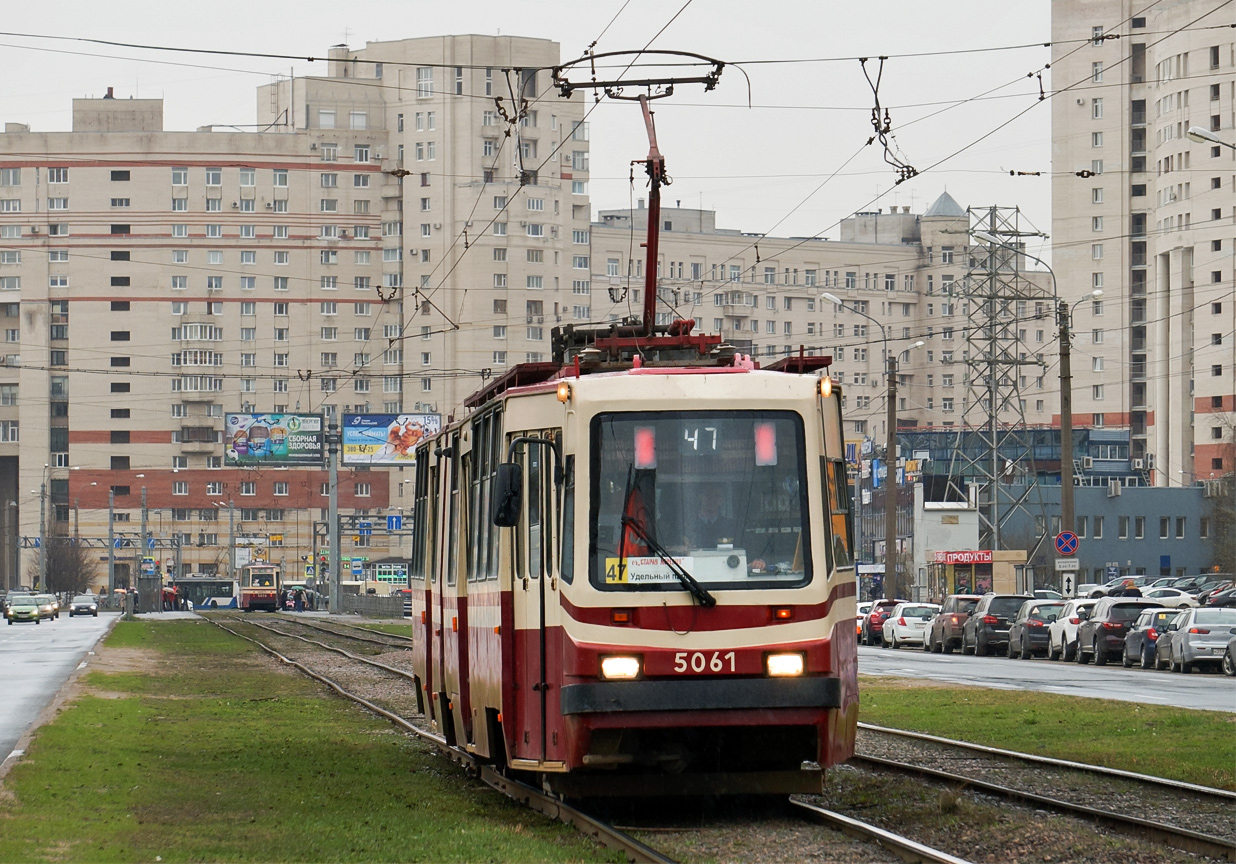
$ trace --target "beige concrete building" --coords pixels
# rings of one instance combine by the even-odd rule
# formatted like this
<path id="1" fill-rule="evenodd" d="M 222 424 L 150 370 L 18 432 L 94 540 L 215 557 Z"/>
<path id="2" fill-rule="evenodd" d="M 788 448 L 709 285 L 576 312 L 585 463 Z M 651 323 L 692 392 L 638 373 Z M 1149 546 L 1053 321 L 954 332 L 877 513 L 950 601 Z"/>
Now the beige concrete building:
<path id="1" fill-rule="evenodd" d="M 509 364 L 548 357 L 549 330 L 588 289 L 588 146 L 582 99 L 562 100 L 546 90 L 559 47 L 550 40 L 464 36 L 377 43 L 356 52 L 334 47 L 327 77 L 282 82 L 258 90 L 260 131 L 164 132 L 159 100 L 75 99 L 73 131 L 41 133 L 10 123 L 0 141 L 0 305 L 8 346 L 0 380 L 0 495 L 4 501 L 3 585 L 31 584 L 41 536 L 74 534 L 96 544 L 104 561 L 111 492 L 114 529 L 134 545 L 117 553 L 119 582 L 126 583 L 136 558 L 144 500 L 154 557 L 171 563 L 178 543 L 183 574 L 227 570 L 230 542 L 260 546 L 294 578 L 303 574 L 302 558 L 325 546 L 326 473 L 320 470 L 224 468 L 222 434 L 226 411 L 302 411 L 336 418 L 347 411 L 450 413 L 468 392 Z M 381 520 L 407 502 L 401 470 L 341 470 L 340 505 L 346 515 Z M 380 528 L 371 535 L 344 535 L 341 555 L 376 561 L 403 556 L 403 537 L 385 537 Z"/>
<path id="2" fill-rule="evenodd" d="M 698 330 L 717 334 L 764 362 L 802 350 L 834 356 L 833 376 L 844 386 L 847 438 L 856 443 L 869 436 L 882 445 L 886 439 L 886 371 L 884 338 L 899 357 L 898 427 L 962 427 L 969 391 L 966 334 L 973 313 L 962 289 L 977 249 L 968 237 L 971 215 L 945 192 L 923 214 L 908 211 L 860 213 L 843 221 L 836 239 L 770 237 L 717 228 L 715 212 L 662 206 L 659 323 L 678 317 L 695 319 Z M 644 265 L 640 245 L 647 227 L 647 209 L 602 211 L 592 230 L 592 314 L 596 321 L 641 315 Z M 1026 423 L 1049 426 L 1059 409 L 1057 381 L 1045 371 L 1018 381 Z M 1052 340 L 1050 311 L 1045 304 L 1042 319 L 1027 319 L 1012 353 L 1040 354 Z M 1046 272 L 1027 272 L 1026 280 L 1041 288 L 1049 283 Z M 843 309 L 820 297 L 826 292 L 844 301 Z M 904 353 L 920 339 L 924 345 Z"/>
<path id="3" fill-rule="evenodd" d="M 1188 485 L 1232 472 L 1233 413 L 1236 409 L 1236 304 L 1233 289 L 1236 205 L 1236 117 L 1236 56 L 1228 11 L 1220 0 L 1187 0 L 1147 5 L 1115 0 L 1052 3 L 1053 84 L 1060 93 L 1053 99 L 1053 260 L 1062 296 L 1077 305 L 1074 317 L 1074 422 L 1129 427 L 1132 435 L 1132 457 L 1156 486 Z M 1197 125 L 1229 145 L 1191 141 L 1186 132 Z M 1097 287 L 1105 292 L 1097 301 L 1083 299 Z"/>

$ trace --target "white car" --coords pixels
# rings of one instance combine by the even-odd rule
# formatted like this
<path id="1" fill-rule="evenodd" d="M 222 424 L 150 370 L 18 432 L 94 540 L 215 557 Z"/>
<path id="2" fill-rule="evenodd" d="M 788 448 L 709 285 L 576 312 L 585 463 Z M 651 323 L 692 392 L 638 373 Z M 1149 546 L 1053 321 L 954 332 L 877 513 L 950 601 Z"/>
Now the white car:
<path id="1" fill-rule="evenodd" d="M 1163 587 L 1152 589 L 1148 591 L 1143 590 L 1142 596 L 1147 599 L 1151 599 L 1160 603 L 1163 607 L 1174 608 L 1196 607 L 1200 605 L 1196 599 L 1188 593 L 1174 588 Z"/>
<path id="2" fill-rule="evenodd" d="M 882 626 L 883 645 L 895 649 L 900 648 L 902 644 L 915 644 L 922 646 L 924 639 L 924 635 L 931 619 L 940 611 L 939 604 L 906 602 L 896 605 Z"/>
<path id="3" fill-rule="evenodd" d="M 1078 627 L 1089 611 L 1098 601 L 1098 599 L 1081 598 L 1068 601 L 1056 619 L 1048 625 L 1049 638 L 1048 659 L 1053 660 L 1063 659 L 1067 662 L 1074 659 L 1076 648 Z"/>

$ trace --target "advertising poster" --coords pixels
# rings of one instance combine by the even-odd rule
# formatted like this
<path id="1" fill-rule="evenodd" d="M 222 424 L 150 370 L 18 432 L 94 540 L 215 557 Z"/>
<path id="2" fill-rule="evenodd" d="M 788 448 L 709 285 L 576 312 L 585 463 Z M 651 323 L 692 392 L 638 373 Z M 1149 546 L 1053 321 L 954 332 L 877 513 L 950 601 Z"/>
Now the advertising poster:
<path id="1" fill-rule="evenodd" d="M 324 457 L 324 429 L 322 415 L 294 414 L 230 414 L 225 414 L 225 465 L 236 466 L 267 464 L 272 465 L 320 465 Z"/>
<path id="2" fill-rule="evenodd" d="M 345 414 L 342 429 L 342 465 L 410 465 L 415 463 L 415 448 L 424 437 L 437 433 L 441 428 L 441 414 Z"/>

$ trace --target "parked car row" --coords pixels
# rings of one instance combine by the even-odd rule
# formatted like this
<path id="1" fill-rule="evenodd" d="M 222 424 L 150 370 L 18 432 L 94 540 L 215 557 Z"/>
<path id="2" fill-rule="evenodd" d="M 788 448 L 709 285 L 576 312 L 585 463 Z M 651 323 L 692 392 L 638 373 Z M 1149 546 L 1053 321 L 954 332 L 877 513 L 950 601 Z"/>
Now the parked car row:
<path id="1" fill-rule="evenodd" d="M 1212 573 L 1185 577 L 1128 576 L 1115 578 L 1101 585 L 1087 584 L 1078 586 L 1078 596 L 1095 599 L 1106 596 L 1138 596 L 1159 601 L 1163 607 L 1172 607 L 1211 605 L 1215 594 L 1224 593 L 1224 602 L 1216 605 L 1236 605 L 1236 597 L 1232 596 L 1232 590 L 1236 585 L 1230 575 Z M 1135 593 L 1129 590 L 1135 588 Z"/>
<path id="2" fill-rule="evenodd" d="M 1219 667 L 1226 674 L 1236 676 L 1236 607 L 1180 605 L 1170 609 L 1154 598 L 1119 596 L 1065 600 L 1024 595 L 991 593 L 984 595 L 952 594 L 940 605 L 897 600 L 877 600 L 860 609 L 856 626 L 863 642 L 894 648 L 913 643 L 932 653 L 950 653 L 959 647 L 963 654 L 1003 654 L 1011 659 L 1047 658 L 1100 666 L 1119 660 L 1125 668 L 1164 669 L 1186 673 L 1202 668 Z"/>

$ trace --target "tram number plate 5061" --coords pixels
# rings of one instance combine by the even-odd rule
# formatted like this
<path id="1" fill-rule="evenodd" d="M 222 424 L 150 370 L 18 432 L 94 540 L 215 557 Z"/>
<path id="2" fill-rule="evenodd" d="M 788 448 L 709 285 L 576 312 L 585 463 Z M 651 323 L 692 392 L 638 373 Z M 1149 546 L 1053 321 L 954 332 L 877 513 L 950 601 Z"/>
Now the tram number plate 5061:
<path id="1" fill-rule="evenodd" d="M 677 652 L 674 658 L 674 671 L 680 673 L 692 672 L 697 673 L 711 672 L 716 673 L 736 671 L 736 659 L 735 652 L 731 651 L 723 654 L 719 652 Z"/>

